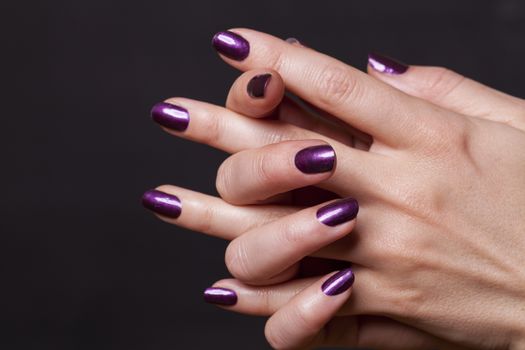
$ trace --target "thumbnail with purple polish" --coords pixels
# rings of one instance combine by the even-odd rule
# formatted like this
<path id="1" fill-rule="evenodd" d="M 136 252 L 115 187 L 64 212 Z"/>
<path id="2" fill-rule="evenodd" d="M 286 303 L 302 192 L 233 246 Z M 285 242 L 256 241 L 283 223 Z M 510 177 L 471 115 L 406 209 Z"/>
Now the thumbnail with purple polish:
<path id="1" fill-rule="evenodd" d="M 317 219 L 322 223 L 328 226 L 332 227 L 353 220 L 357 216 L 359 209 L 358 203 L 355 199 L 351 198 L 346 198 L 338 200 L 318 209 L 317 214 Z"/>
<path id="2" fill-rule="evenodd" d="M 252 78 L 249 82 L 247 86 L 247 91 L 249 95 L 253 98 L 263 98 L 265 95 L 266 89 L 272 77 L 272 74 L 260 74 L 262 75 L 257 75 Z"/>
<path id="3" fill-rule="evenodd" d="M 155 104 L 151 111 L 152 119 L 159 124 L 165 127 L 178 131 L 183 131 L 187 129 L 189 122 L 189 113 L 185 108 L 171 104 L 163 102 Z"/>
<path id="4" fill-rule="evenodd" d="M 405 73 L 408 70 L 409 66 L 396 60 L 386 56 L 376 53 L 370 53 L 368 56 L 368 64 L 375 70 L 384 73 L 396 75 Z"/>
<path id="5" fill-rule="evenodd" d="M 181 202 L 178 197 L 167 193 L 156 190 L 150 190 L 145 192 L 142 198 L 142 203 L 144 207 L 158 214 L 173 218 L 177 218 L 181 215 L 182 206 Z"/>
<path id="6" fill-rule="evenodd" d="M 334 149 L 328 145 L 321 145 L 315 146 L 308 147 L 298 152 L 295 157 L 295 166 L 302 172 L 308 174 L 322 173 L 332 171 L 335 164 L 336 158 Z"/>
<path id="7" fill-rule="evenodd" d="M 223 31 L 214 35 L 212 40 L 212 44 L 217 51 L 225 56 L 234 60 L 241 61 L 245 59 L 249 55 L 250 47 L 248 41 L 239 35 L 230 31 Z"/>
<path id="8" fill-rule="evenodd" d="M 322 288 L 323 293 L 329 296 L 334 296 L 342 293 L 346 291 L 353 285 L 355 278 L 353 273 L 351 269 L 347 268 L 336 273 L 330 277 L 323 283 Z"/>
<path id="9" fill-rule="evenodd" d="M 237 304 L 237 296 L 235 291 L 229 289 L 223 288 L 209 287 L 204 292 L 204 300 L 209 303 L 221 305 L 225 305 L 229 306 Z"/>

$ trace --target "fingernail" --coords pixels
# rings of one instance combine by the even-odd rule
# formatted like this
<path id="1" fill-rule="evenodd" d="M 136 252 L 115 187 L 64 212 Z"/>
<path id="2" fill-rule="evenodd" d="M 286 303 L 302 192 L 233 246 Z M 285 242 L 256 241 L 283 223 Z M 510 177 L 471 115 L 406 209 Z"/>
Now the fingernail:
<path id="1" fill-rule="evenodd" d="M 308 147 L 298 152 L 295 156 L 295 166 L 302 172 L 308 174 L 322 173 L 331 171 L 334 167 L 336 158 L 334 149 L 328 145 L 321 145 L 315 146 Z"/>
<path id="2" fill-rule="evenodd" d="M 216 304 L 221 305 L 227 305 L 229 306 L 237 304 L 237 297 L 236 292 L 230 289 L 223 288 L 209 287 L 204 292 L 204 300 L 208 303 Z"/>
<path id="3" fill-rule="evenodd" d="M 346 291 L 353 285 L 355 278 L 353 273 L 351 269 L 347 268 L 336 273 L 330 277 L 323 283 L 322 288 L 323 293 L 328 296 L 334 296 L 342 293 Z"/>
<path id="4" fill-rule="evenodd" d="M 288 37 L 285 41 L 290 44 L 301 44 L 301 43 L 298 39 L 291 37 L 289 39 Z"/>
<path id="5" fill-rule="evenodd" d="M 404 73 L 408 70 L 409 66 L 394 59 L 377 53 L 370 53 L 368 56 L 368 64 L 375 70 L 379 72 L 384 73 L 396 75 Z"/>
<path id="6" fill-rule="evenodd" d="M 163 126 L 177 131 L 183 131 L 187 129 L 189 122 L 189 113 L 185 108 L 168 103 L 163 102 L 155 104 L 151 111 L 151 116 L 154 121 Z"/>
<path id="7" fill-rule="evenodd" d="M 156 213 L 173 218 L 179 217 L 181 213 L 182 206 L 181 202 L 178 197 L 167 193 L 156 190 L 150 190 L 145 192 L 142 198 L 142 203 L 144 207 Z"/>
<path id="8" fill-rule="evenodd" d="M 328 226 L 332 227 L 353 220 L 357 216 L 359 209 L 358 203 L 355 199 L 351 198 L 346 198 L 338 200 L 318 209 L 317 214 L 317 219 L 322 223 Z"/>
<path id="9" fill-rule="evenodd" d="M 244 60 L 248 55 L 250 50 L 250 46 L 247 40 L 237 34 L 230 31 L 221 31 L 214 35 L 212 40 L 212 44 L 217 51 L 227 57 L 235 60 L 240 61 Z"/>
<path id="10" fill-rule="evenodd" d="M 270 74 L 260 74 L 262 75 L 257 75 L 252 78 L 249 82 L 247 86 L 247 91 L 249 95 L 253 98 L 263 98 L 265 94 L 266 89 L 271 79 L 272 75 Z"/>

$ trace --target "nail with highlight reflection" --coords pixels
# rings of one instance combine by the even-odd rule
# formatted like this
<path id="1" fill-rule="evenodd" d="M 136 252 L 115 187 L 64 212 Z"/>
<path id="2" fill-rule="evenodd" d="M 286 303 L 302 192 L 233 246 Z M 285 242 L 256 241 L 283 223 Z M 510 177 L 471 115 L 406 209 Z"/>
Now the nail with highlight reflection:
<path id="1" fill-rule="evenodd" d="M 213 304 L 229 306 L 237 304 L 237 297 L 236 292 L 230 289 L 214 287 L 209 287 L 204 292 L 204 299 L 207 303 L 211 303 Z"/>
<path id="2" fill-rule="evenodd" d="M 296 154 L 294 161 L 297 168 L 302 172 L 308 174 L 314 174 L 332 171 L 335 165 L 336 157 L 334 149 L 329 145 L 320 145 L 316 146 L 313 146 L 303 149 Z"/>
<path id="3" fill-rule="evenodd" d="M 408 70 L 409 66 L 392 58 L 376 53 L 370 53 L 368 56 L 368 64 L 375 70 L 379 72 L 384 73 L 395 75 L 403 74 Z"/>
<path id="4" fill-rule="evenodd" d="M 220 53 L 225 56 L 234 60 L 241 61 L 245 59 L 249 55 L 250 47 L 248 41 L 241 36 L 233 32 L 229 31 L 223 31 L 214 35 L 212 42 L 213 47 Z"/>
<path id="5" fill-rule="evenodd" d="M 336 273 L 327 279 L 323 284 L 321 288 L 324 294 L 328 296 L 334 296 L 342 293 L 346 291 L 353 285 L 355 278 L 353 273 L 351 269 L 347 268 Z"/>
<path id="6" fill-rule="evenodd" d="M 168 103 L 164 102 L 155 104 L 151 111 L 152 119 L 159 124 L 170 129 L 178 131 L 183 131 L 187 129 L 189 122 L 189 114 L 187 110 L 183 107 Z"/>
<path id="7" fill-rule="evenodd" d="M 358 203 L 355 199 L 351 198 L 347 198 L 338 200 L 318 209 L 317 214 L 317 219 L 322 223 L 326 225 L 331 227 L 336 226 L 355 219 L 358 213 L 359 209 Z"/>
<path id="8" fill-rule="evenodd" d="M 161 191 L 155 190 L 150 190 L 145 192 L 142 198 L 142 203 L 144 207 L 158 214 L 173 218 L 177 218 L 181 215 L 182 206 L 181 202 L 178 197 Z"/>

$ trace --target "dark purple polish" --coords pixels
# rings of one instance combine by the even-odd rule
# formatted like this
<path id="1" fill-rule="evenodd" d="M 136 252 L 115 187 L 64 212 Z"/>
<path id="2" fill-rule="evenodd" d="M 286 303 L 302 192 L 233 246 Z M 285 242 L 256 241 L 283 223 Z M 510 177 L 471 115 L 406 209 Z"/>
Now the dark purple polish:
<path id="1" fill-rule="evenodd" d="M 142 198 L 142 203 L 144 207 L 158 214 L 173 218 L 177 218 L 181 215 L 182 206 L 181 202 L 178 197 L 170 194 L 156 190 L 150 190 L 145 192 Z"/>
<path id="2" fill-rule="evenodd" d="M 252 78 L 249 82 L 247 86 L 247 91 L 249 95 L 253 98 L 263 98 L 265 95 L 266 89 L 272 77 L 272 74 L 260 74 L 262 75 L 257 75 Z"/>
<path id="3" fill-rule="evenodd" d="M 331 276 L 323 283 L 322 288 L 323 293 L 329 296 L 334 296 L 342 293 L 346 291 L 353 285 L 355 278 L 353 272 L 349 267 L 338 272 Z"/>
<path id="4" fill-rule="evenodd" d="M 357 216 L 359 209 L 358 203 L 355 199 L 351 198 L 344 198 L 331 203 L 325 206 L 318 209 L 317 214 L 317 219 L 322 223 L 328 226 L 332 227 L 353 220 Z"/>
<path id="5" fill-rule="evenodd" d="M 204 292 L 204 300 L 208 303 L 231 306 L 237 304 L 237 297 L 236 292 L 230 289 L 214 287 L 209 287 Z"/>
<path id="6" fill-rule="evenodd" d="M 188 112 L 185 108 L 168 103 L 162 102 L 155 104 L 151 111 L 151 115 L 153 120 L 159 124 L 165 127 L 178 131 L 183 131 L 187 129 L 189 122 L 190 117 Z"/>
<path id="7" fill-rule="evenodd" d="M 368 64 L 375 70 L 379 72 L 384 73 L 396 75 L 405 73 L 408 70 L 409 66 L 394 59 L 377 53 L 370 53 L 368 56 Z"/>
<path id="8" fill-rule="evenodd" d="M 233 32 L 229 31 L 221 31 L 214 35 L 212 40 L 212 44 L 217 51 L 225 56 L 234 60 L 241 61 L 245 59 L 249 55 L 250 47 L 248 41 L 239 35 Z"/>
<path id="9" fill-rule="evenodd" d="M 308 174 L 322 173 L 332 171 L 335 165 L 336 157 L 334 149 L 329 145 L 321 145 L 315 146 L 308 147 L 298 152 L 295 156 L 295 166 L 302 172 Z"/>

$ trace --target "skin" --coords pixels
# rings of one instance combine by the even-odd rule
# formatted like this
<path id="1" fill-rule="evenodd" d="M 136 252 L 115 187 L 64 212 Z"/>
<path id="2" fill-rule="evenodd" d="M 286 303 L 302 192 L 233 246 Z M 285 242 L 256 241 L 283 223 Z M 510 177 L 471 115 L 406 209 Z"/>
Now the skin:
<path id="1" fill-rule="evenodd" d="M 369 76 L 334 59 L 298 45 L 291 45 L 269 35 L 245 29 L 233 30 L 251 42 L 251 54 L 241 63 L 222 57 L 226 62 L 253 75 L 252 68 L 265 67 L 275 70 L 270 87 L 282 92 L 281 80 L 286 88 L 315 107 L 314 112 L 323 111 L 320 119 L 297 104 L 287 102 L 288 113 L 276 112 L 280 93 L 269 95 L 269 102 L 254 105 L 245 93 L 243 75 L 233 86 L 225 108 L 181 98 L 169 100 L 191 110 L 192 120 L 185 133 L 171 133 L 235 153 L 220 168 L 216 184 L 223 200 L 168 186 L 159 189 L 180 196 L 185 208 L 177 220 L 163 219 L 192 229 L 232 240 L 226 254 L 226 263 L 236 280 L 218 281 L 217 286 L 233 288 L 239 295 L 239 303 L 230 309 L 240 312 L 273 315 L 268 322 L 266 336 L 275 348 L 328 345 L 404 348 L 451 347 L 446 341 L 470 347 L 493 349 L 521 349 L 525 347 L 525 221 L 525 157 L 521 151 L 525 146 L 525 103 L 442 68 L 412 67 L 402 75 L 387 75 L 371 71 Z M 308 293 L 312 279 L 295 279 L 269 288 L 256 285 L 289 279 L 294 273 L 294 264 L 307 255 L 353 262 L 356 278 L 351 299 L 340 309 L 334 308 L 317 320 L 300 314 L 320 290 Z M 315 184 L 342 197 L 352 196 L 360 200 L 361 210 L 354 231 L 344 236 L 352 226 L 334 234 L 339 239 L 332 244 L 323 234 L 299 240 L 300 232 L 316 232 L 315 207 L 299 211 L 292 195 L 295 188 Z M 298 173 L 290 159 L 307 144 L 330 143 L 337 155 L 337 167 L 333 173 L 312 176 Z M 322 312 L 324 305 L 312 301 L 310 310 Z M 277 121 L 260 118 L 277 113 Z M 262 245 L 274 249 L 257 254 Z M 393 336 L 403 344 L 390 344 Z M 238 219 L 232 228 L 230 217 Z M 241 206 L 261 202 L 265 205 Z M 336 127 L 342 123 L 349 128 Z"/>

